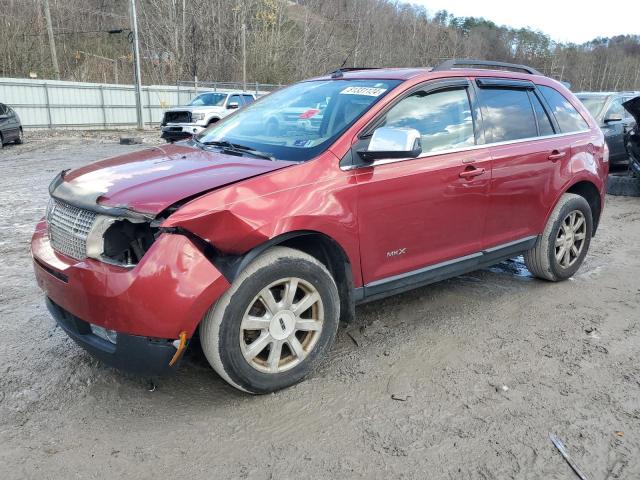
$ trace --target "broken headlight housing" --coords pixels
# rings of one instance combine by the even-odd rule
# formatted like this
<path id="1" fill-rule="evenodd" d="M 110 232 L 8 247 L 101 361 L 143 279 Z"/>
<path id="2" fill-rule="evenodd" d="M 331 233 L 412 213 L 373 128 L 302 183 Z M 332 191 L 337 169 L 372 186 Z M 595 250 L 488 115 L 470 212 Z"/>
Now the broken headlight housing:
<path id="1" fill-rule="evenodd" d="M 87 257 L 122 266 L 129 267 L 135 266 L 154 242 L 158 232 L 157 228 L 152 228 L 150 222 L 146 221 L 102 215 L 98 215 L 86 239 L 86 253 Z"/>

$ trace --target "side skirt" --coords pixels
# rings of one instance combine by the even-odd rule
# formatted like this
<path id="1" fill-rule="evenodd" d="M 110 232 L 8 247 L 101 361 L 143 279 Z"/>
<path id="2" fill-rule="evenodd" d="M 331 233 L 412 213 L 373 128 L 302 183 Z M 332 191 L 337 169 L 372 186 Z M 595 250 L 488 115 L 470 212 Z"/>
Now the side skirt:
<path id="1" fill-rule="evenodd" d="M 457 276 L 476 270 L 488 267 L 507 259 L 520 255 L 534 246 L 538 237 L 531 236 L 468 255 L 397 275 L 374 281 L 360 288 L 355 289 L 354 296 L 356 303 L 360 304 L 390 296 L 443 280 Z"/>

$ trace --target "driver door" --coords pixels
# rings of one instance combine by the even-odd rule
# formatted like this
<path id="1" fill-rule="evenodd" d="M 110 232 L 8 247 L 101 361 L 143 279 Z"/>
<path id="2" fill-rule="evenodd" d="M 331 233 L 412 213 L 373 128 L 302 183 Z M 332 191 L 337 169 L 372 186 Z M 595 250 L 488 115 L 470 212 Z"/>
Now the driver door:
<path id="1" fill-rule="evenodd" d="M 431 83 L 408 94 L 383 114 L 374 127 L 384 126 L 416 129 L 421 133 L 422 155 L 413 159 L 382 159 L 356 169 L 358 196 L 358 219 L 361 250 L 361 263 L 366 295 L 374 295 L 380 291 L 401 290 L 404 283 L 424 283 L 425 274 L 441 275 L 446 269 L 460 266 L 479 257 L 483 244 L 482 234 L 487 213 L 489 188 L 491 176 L 491 158 L 488 149 L 478 145 L 483 137 L 478 132 L 472 91 L 466 79 L 457 79 L 452 81 Z M 357 155 L 357 150 L 367 148 L 367 132 L 353 148 L 352 155 Z"/>

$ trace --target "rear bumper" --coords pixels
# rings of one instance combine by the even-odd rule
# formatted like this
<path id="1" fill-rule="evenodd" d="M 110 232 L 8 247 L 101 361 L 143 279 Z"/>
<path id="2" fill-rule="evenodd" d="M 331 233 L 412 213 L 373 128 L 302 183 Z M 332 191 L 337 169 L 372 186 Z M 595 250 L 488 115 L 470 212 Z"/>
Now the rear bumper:
<path id="1" fill-rule="evenodd" d="M 132 358 L 127 354 L 118 352 L 116 360 L 111 360 L 114 354 L 95 348 L 108 342 L 93 335 L 86 337 L 88 322 L 117 332 L 123 349 L 128 345 L 154 358 L 161 357 L 163 362 L 176 353 L 172 343 L 184 331 L 191 338 L 200 321 L 210 306 L 230 287 L 225 278 L 186 236 L 164 233 L 156 240 L 138 265 L 129 269 L 89 259 L 78 261 L 55 252 L 51 247 L 46 230 L 46 221 L 41 221 L 36 228 L 31 245 L 36 280 L 50 302 L 56 306 L 52 312 L 65 331 L 79 344 L 109 364 L 124 368 L 129 362 L 120 363 L 121 356 Z M 86 326 L 76 331 L 73 326 L 78 326 L 78 320 Z M 70 315 L 74 317 L 73 321 L 61 322 Z M 96 345 L 95 340 L 103 342 Z"/>
<path id="2" fill-rule="evenodd" d="M 53 302 L 50 298 L 46 298 L 46 304 L 49 311 L 58 324 L 76 343 L 87 351 L 93 356 L 107 365 L 121 370 L 140 375 L 149 376 L 163 376 L 171 373 L 177 369 L 179 361 L 169 366 L 171 360 L 177 351 L 171 341 L 167 340 L 117 333 L 116 345 L 95 335 L 91 332 L 89 323 L 80 319 Z"/>

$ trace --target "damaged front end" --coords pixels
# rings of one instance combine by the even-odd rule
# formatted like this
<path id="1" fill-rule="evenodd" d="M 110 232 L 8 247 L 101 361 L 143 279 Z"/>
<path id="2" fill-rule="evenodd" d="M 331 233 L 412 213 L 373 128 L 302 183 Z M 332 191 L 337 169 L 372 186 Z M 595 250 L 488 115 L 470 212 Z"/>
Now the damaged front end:
<path id="1" fill-rule="evenodd" d="M 159 224 L 169 214 L 162 212 L 158 215 L 137 212 L 125 206 L 115 207 L 103 207 L 98 202 L 99 198 L 94 195 L 83 195 L 79 192 L 73 191 L 63 181 L 65 172 L 61 172 L 52 182 L 49 189 L 51 198 L 48 205 L 46 215 L 48 233 L 53 249 L 76 260 L 91 258 L 122 267 L 131 268 L 138 264 L 161 233 Z"/>
<path id="2" fill-rule="evenodd" d="M 48 308 L 58 325 L 77 343 L 97 358 L 114 367 L 144 375 L 163 375 L 175 370 L 201 319 L 208 309 L 229 287 L 228 281 L 210 260 L 200 239 L 177 229 L 165 229 L 160 226 L 179 204 L 165 209 L 156 215 L 141 213 L 125 207 L 106 207 L 81 196 L 70 198 L 68 189 L 61 192 L 53 185 L 46 216 L 36 227 L 31 243 L 36 279 L 45 296 Z"/>

